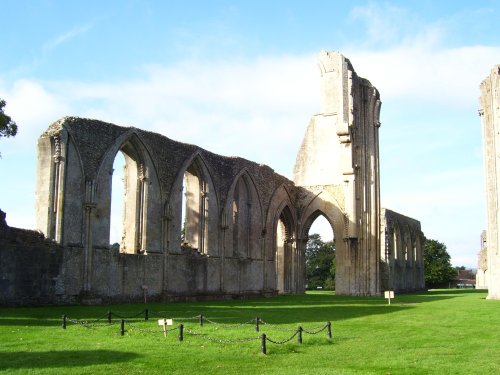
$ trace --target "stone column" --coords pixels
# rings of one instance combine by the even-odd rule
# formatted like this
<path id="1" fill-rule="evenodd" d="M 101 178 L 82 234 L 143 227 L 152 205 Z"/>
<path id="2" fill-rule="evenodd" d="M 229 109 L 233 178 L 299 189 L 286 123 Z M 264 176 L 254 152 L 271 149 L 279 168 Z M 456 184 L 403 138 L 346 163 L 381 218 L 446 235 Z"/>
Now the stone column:
<path id="1" fill-rule="evenodd" d="M 90 292 L 92 288 L 93 251 L 93 212 L 96 207 L 95 200 L 96 188 L 94 180 L 88 180 L 85 187 L 86 193 L 86 202 L 83 207 L 85 218 L 84 241 L 84 259 L 83 282 L 83 292 Z"/>
<path id="2" fill-rule="evenodd" d="M 500 299 L 500 237 L 499 233 L 500 217 L 500 211 L 498 208 L 500 204 L 500 163 L 498 162 L 500 151 L 500 65 L 495 65 L 491 71 L 489 76 L 481 83 L 480 113 L 483 126 L 483 141 L 484 161 L 486 184 L 487 219 L 488 224 L 487 228 L 488 246 L 487 258 L 489 279 L 488 282 L 488 299 Z"/>

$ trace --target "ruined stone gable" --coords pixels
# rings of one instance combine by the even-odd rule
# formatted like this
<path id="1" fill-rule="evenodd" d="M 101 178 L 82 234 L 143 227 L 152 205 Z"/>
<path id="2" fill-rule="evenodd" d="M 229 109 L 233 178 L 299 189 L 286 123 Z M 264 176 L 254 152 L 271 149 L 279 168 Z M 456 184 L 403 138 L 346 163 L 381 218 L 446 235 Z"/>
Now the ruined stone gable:
<path id="1" fill-rule="evenodd" d="M 330 223 L 335 237 L 337 256 L 336 293 L 347 295 L 380 295 L 383 284 L 381 269 L 389 259 L 384 258 L 381 243 L 381 224 L 386 218 L 381 215 L 380 203 L 378 142 L 380 99 L 378 91 L 369 81 L 358 76 L 349 60 L 336 52 L 321 52 L 319 59 L 322 95 L 321 112 L 312 117 L 297 157 L 292 181 L 274 172 L 270 167 L 237 157 L 227 157 L 135 127 L 124 127 L 91 119 L 64 117 L 53 124 L 39 137 L 36 197 L 36 214 L 38 229 L 57 247 L 53 283 L 44 297 L 47 303 L 64 303 L 68 301 L 115 302 L 143 300 L 144 296 L 158 300 L 171 300 L 191 298 L 235 298 L 283 293 L 302 293 L 305 289 L 305 248 L 312 223 L 321 215 Z M 125 159 L 122 230 L 119 248 L 110 244 L 111 209 L 113 165 L 118 152 Z M 16 278 L 23 269 L 10 266 L 33 251 L 33 247 L 27 246 L 21 251 L 1 259 L 0 270 L 10 269 L 0 300 L 2 304 L 14 303 L 21 290 Z M 421 275 L 405 278 L 407 267 L 400 270 L 405 283 L 401 290 L 421 289 Z M 410 262 L 419 264 L 420 242 L 414 240 Z M 34 279 L 43 280 L 42 270 Z M 421 233 L 415 220 L 415 233 Z M 31 303 L 40 303 L 39 299 L 32 298 Z"/>

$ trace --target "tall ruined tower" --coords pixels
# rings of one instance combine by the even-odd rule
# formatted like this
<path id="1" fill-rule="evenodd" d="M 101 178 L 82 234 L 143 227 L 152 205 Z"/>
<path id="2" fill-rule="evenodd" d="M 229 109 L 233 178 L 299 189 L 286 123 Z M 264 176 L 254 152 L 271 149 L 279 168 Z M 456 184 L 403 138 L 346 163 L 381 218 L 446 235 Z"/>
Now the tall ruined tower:
<path id="1" fill-rule="evenodd" d="M 490 75 L 481 83 L 480 114 L 482 119 L 483 131 L 483 146 L 486 189 L 487 215 L 487 266 L 489 277 L 487 281 L 488 287 L 488 299 L 500 299 L 500 235 L 499 231 L 500 219 L 500 212 L 499 208 L 500 198 L 500 165 L 498 157 L 500 153 L 500 65 L 496 65 L 491 71 Z"/>
<path id="2" fill-rule="evenodd" d="M 293 175 L 294 183 L 311 191 L 324 191 L 329 193 L 322 194 L 322 199 L 330 200 L 331 211 L 335 210 L 341 213 L 342 220 L 330 220 L 335 234 L 337 256 L 336 275 L 336 293 L 346 295 L 376 295 L 380 293 L 379 276 L 380 248 L 380 199 L 379 176 L 379 116 L 381 103 L 378 91 L 368 80 L 358 77 L 348 59 L 338 53 L 321 51 L 319 58 L 322 96 L 320 113 L 313 116 L 310 122 L 296 160 Z M 328 218 L 336 216 L 331 212 L 320 212 Z"/>

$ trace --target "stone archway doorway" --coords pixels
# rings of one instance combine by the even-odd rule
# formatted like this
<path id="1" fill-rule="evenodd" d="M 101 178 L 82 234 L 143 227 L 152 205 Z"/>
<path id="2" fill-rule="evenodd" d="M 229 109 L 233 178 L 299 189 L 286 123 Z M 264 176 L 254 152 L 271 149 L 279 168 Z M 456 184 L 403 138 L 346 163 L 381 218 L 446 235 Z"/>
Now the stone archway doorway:
<path id="1" fill-rule="evenodd" d="M 307 241 L 305 245 L 305 275 L 306 289 L 313 290 L 335 290 L 336 257 L 334 231 L 331 224 L 322 212 L 316 211 L 309 219 L 306 224 L 305 231 Z"/>

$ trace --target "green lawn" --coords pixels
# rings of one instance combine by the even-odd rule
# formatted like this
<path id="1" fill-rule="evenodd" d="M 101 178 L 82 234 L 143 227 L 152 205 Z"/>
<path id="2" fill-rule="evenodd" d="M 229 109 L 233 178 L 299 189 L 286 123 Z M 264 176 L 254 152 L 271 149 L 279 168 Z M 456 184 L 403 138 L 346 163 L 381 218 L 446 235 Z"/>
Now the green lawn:
<path id="1" fill-rule="evenodd" d="M 124 336 L 120 336 L 120 319 L 114 314 L 111 326 L 107 323 L 106 311 L 126 317 L 142 312 L 145 305 L 82 307 L 0 308 L 0 373 L 73 374 L 360 374 L 500 374 L 500 301 L 485 300 L 486 292 L 471 290 L 438 290 L 419 294 L 397 295 L 390 305 L 382 298 L 336 296 L 328 292 L 316 292 L 303 295 L 251 300 L 160 304 L 148 304 L 149 320 L 140 317 L 126 320 Z M 303 344 L 297 344 L 297 336 L 285 344 L 277 345 L 267 340 L 267 355 L 262 354 L 260 334 L 265 333 L 272 341 L 284 341 L 294 334 L 298 326 L 310 331 L 316 331 L 324 327 L 327 321 L 331 321 L 333 338 L 328 340 L 326 329 L 314 335 L 303 333 Z M 174 325 L 165 339 L 156 319 L 174 317 Z M 198 319 L 190 319 L 201 314 L 210 320 L 200 327 Z M 183 342 L 178 340 L 180 322 L 185 326 Z M 68 316 L 67 330 L 61 327 L 63 313 Z M 208 338 L 222 340 L 253 340 L 245 342 L 218 342 Z M 260 331 L 256 332 L 255 317 L 269 324 L 260 323 Z M 88 325 L 76 324 L 76 320 L 86 320 Z M 245 322 L 241 325 L 223 325 Z"/>

